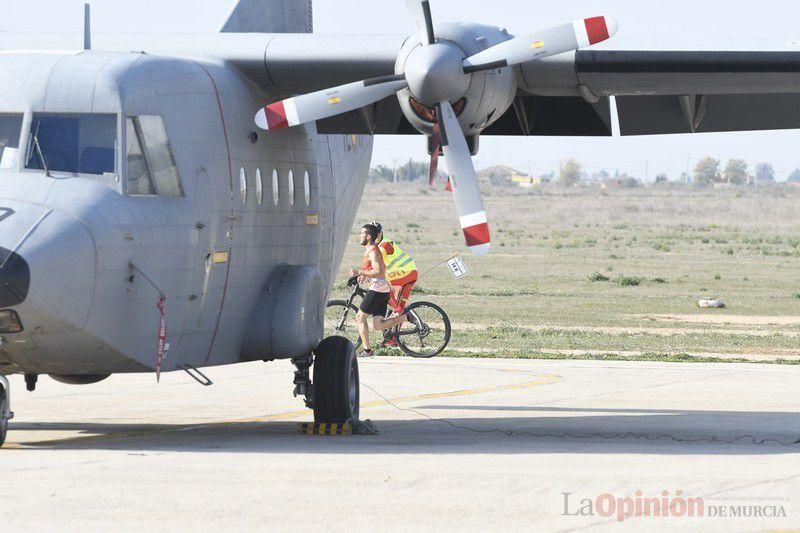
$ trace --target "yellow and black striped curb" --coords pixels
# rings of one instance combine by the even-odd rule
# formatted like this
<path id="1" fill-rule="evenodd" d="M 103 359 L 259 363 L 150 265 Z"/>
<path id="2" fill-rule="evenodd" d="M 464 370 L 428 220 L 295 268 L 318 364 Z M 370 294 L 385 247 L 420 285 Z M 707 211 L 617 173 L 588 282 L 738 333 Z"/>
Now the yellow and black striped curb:
<path id="1" fill-rule="evenodd" d="M 302 423 L 298 425 L 298 432 L 302 434 L 311 435 L 340 436 L 349 435 L 353 435 L 353 427 L 351 423 Z"/>

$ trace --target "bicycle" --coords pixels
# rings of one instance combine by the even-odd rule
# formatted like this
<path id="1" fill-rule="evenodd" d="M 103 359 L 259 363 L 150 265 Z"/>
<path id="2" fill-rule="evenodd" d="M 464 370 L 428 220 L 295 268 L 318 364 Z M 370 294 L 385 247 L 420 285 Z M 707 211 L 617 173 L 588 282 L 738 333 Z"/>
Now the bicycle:
<path id="1" fill-rule="evenodd" d="M 417 301 L 407 306 L 405 311 L 409 316 L 409 321 L 390 330 L 383 331 L 384 341 L 396 337 L 399 348 L 408 356 L 419 358 L 432 358 L 442 353 L 449 343 L 451 336 L 451 325 L 448 316 L 439 306 L 429 302 Z M 346 285 L 353 289 L 348 300 L 332 300 L 328 302 L 325 314 L 325 337 L 332 335 L 344 336 L 353 342 L 357 349 L 362 345 L 355 318 L 360 308 L 353 303 L 359 296 L 362 300 L 368 292 L 359 285 L 357 278 L 351 278 Z M 387 319 L 392 311 L 387 311 Z"/>

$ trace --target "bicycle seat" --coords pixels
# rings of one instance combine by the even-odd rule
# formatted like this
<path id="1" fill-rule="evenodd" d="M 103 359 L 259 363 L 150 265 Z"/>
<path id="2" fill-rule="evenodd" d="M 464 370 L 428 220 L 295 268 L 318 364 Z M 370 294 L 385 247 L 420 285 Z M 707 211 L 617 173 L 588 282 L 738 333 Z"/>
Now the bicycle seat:
<path id="1" fill-rule="evenodd" d="M 354 286 L 358 285 L 358 277 L 356 276 L 357 277 L 352 277 L 348 280 L 347 285 L 349 287 L 356 287 Z"/>

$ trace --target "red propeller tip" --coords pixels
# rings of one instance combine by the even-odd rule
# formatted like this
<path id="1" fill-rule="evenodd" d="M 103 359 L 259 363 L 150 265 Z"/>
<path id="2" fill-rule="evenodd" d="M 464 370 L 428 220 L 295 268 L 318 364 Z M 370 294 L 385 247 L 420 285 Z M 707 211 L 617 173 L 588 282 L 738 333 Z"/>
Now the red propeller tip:
<path id="1" fill-rule="evenodd" d="M 258 127 L 265 130 L 275 130 L 297 125 L 300 123 L 298 119 L 296 106 L 293 98 L 267 105 L 256 114 L 255 120 Z"/>
<path id="2" fill-rule="evenodd" d="M 578 44 L 580 48 L 596 44 L 604 41 L 615 35 L 618 29 L 618 25 L 615 19 L 611 17 L 604 17 L 595 17 L 577 21 L 573 23 Z"/>
<path id="3" fill-rule="evenodd" d="M 467 245 L 474 254 L 481 255 L 488 253 L 491 247 L 491 241 L 489 228 L 485 211 L 461 217 L 461 224 Z"/>

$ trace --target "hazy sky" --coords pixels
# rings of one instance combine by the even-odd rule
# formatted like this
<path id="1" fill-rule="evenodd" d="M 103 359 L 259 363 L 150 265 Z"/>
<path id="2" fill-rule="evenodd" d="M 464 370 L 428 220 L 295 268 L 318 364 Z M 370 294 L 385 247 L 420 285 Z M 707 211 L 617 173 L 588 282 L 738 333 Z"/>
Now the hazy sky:
<path id="1" fill-rule="evenodd" d="M 800 3 L 790 0 L 762 0 L 756 3 L 721 0 L 674 0 L 662 3 L 627 0 L 535 2 L 528 0 L 431 0 L 435 21 L 465 20 L 503 26 L 513 33 L 531 32 L 578 18 L 603 14 L 614 15 L 620 21 L 620 33 L 604 47 L 634 49 L 800 49 L 794 41 L 800 41 Z M 548 138 L 482 138 L 479 166 L 502 163 L 539 173 L 555 168 L 563 158 L 577 157 L 589 171 L 618 168 L 643 178 L 647 164 L 651 180 L 660 171 L 675 177 L 705 154 L 720 158 L 742 157 L 752 165 L 762 161 L 772 162 L 781 180 L 800 164 L 800 131 L 598 139 Z M 236 1 L 230 0 L 93 0 L 93 25 L 96 32 L 183 32 L 216 31 Z M 401 0 L 315 0 L 315 30 L 320 33 L 409 33 L 413 30 Z M 3 16 L 0 20 L 0 31 L 38 32 L 81 32 L 83 0 L 0 0 Z M 388 163 L 410 157 L 420 160 L 426 158 L 424 139 L 415 137 L 380 137 L 376 142 L 374 163 Z"/>

